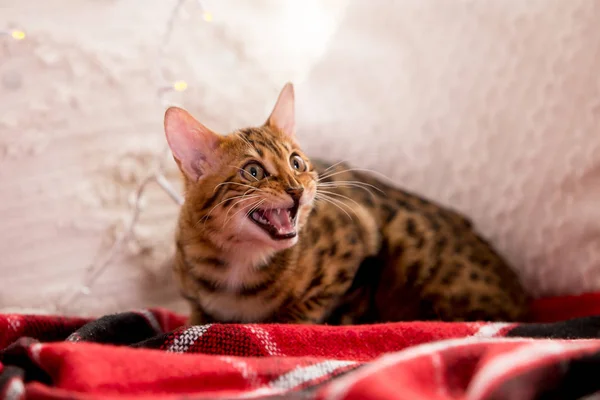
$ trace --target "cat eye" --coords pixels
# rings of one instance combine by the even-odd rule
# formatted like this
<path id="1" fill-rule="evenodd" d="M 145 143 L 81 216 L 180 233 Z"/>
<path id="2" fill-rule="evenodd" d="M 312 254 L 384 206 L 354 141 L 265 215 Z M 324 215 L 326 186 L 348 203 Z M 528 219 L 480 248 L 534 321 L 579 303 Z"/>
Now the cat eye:
<path id="1" fill-rule="evenodd" d="M 264 178 L 266 174 L 264 168 L 259 164 L 255 162 L 247 163 L 246 166 L 242 169 L 241 174 L 244 178 L 250 181 L 256 181 L 260 180 Z"/>
<path id="2" fill-rule="evenodd" d="M 299 156 L 297 155 L 293 155 L 290 159 L 290 164 L 294 170 L 299 171 L 297 172 L 302 172 L 306 171 L 306 165 L 305 161 Z"/>

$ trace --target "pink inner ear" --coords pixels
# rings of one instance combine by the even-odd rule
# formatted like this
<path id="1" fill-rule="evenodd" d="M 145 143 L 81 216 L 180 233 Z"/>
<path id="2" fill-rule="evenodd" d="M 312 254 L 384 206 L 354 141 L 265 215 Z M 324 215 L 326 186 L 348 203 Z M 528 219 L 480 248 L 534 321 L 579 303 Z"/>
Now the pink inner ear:
<path id="1" fill-rule="evenodd" d="M 292 83 L 287 83 L 280 93 L 278 99 L 268 120 L 268 125 L 275 127 L 289 136 L 295 136 L 295 110 L 294 89 Z"/>
<path id="2" fill-rule="evenodd" d="M 187 111 L 176 107 L 170 107 L 165 114 L 164 125 L 167 141 L 175 159 L 178 160 L 183 171 L 190 179 L 196 181 L 212 167 L 216 158 L 215 151 L 219 143 L 220 137 L 193 118 Z"/>

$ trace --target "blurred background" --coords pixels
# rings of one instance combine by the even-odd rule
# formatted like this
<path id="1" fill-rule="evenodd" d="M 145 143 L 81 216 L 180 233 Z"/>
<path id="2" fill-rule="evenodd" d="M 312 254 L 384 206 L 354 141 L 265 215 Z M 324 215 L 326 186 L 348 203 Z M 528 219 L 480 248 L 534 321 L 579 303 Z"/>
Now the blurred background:
<path id="1" fill-rule="evenodd" d="M 157 305 L 179 311 L 187 310 L 171 284 L 170 266 L 180 187 L 178 171 L 166 150 L 161 118 L 168 105 L 184 106 L 206 125 L 221 133 L 264 122 L 286 80 L 296 84 L 299 141 L 310 155 L 377 170 L 402 186 L 467 213 L 519 272 L 525 284 L 537 297 L 600 290 L 600 2 L 589 0 L 444 0 L 179 0 L 0 0 L 0 269 L 0 313 L 10 310 L 89 315 Z"/>

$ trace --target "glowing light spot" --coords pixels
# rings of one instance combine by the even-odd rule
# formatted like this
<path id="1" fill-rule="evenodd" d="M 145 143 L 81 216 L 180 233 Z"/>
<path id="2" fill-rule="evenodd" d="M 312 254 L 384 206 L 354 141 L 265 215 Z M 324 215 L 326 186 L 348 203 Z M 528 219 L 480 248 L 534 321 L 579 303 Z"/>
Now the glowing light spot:
<path id="1" fill-rule="evenodd" d="M 17 30 L 13 30 L 11 33 L 11 36 L 16 40 L 21 40 L 25 38 L 26 36 L 25 32 Z"/>
<path id="2" fill-rule="evenodd" d="M 203 14 L 203 19 L 207 22 L 212 22 L 213 18 L 213 16 L 210 12 L 206 11 Z"/>
<path id="3" fill-rule="evenodd" d="M 188 86 L 186 82 L 182 80 L 178 81 L 176 81 L 173 85 L 174 90 L 181 92 L 186 90 Z"/>

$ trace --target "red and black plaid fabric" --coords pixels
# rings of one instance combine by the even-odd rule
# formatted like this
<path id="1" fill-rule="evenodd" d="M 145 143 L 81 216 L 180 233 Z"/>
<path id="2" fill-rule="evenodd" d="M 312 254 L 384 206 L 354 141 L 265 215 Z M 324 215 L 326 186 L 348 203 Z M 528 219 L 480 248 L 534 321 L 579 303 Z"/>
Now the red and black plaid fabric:
<path id="1" fill-rule="evenodd" d="M 600 391 L 600 317 L 585 317 L 561 322 L 524 324 L 408 322 L 349 327 L 286 325 L 227 325 L 183 326 L 183 317 L 160 309 L 114 314 L 94 320 L 71 318 L 13 315 L 0 315 L 0 399 L 128 399 L 133 398 L 156 399 L 272 398 L 293 399 L 471 399 L 575 399 Z"/>

